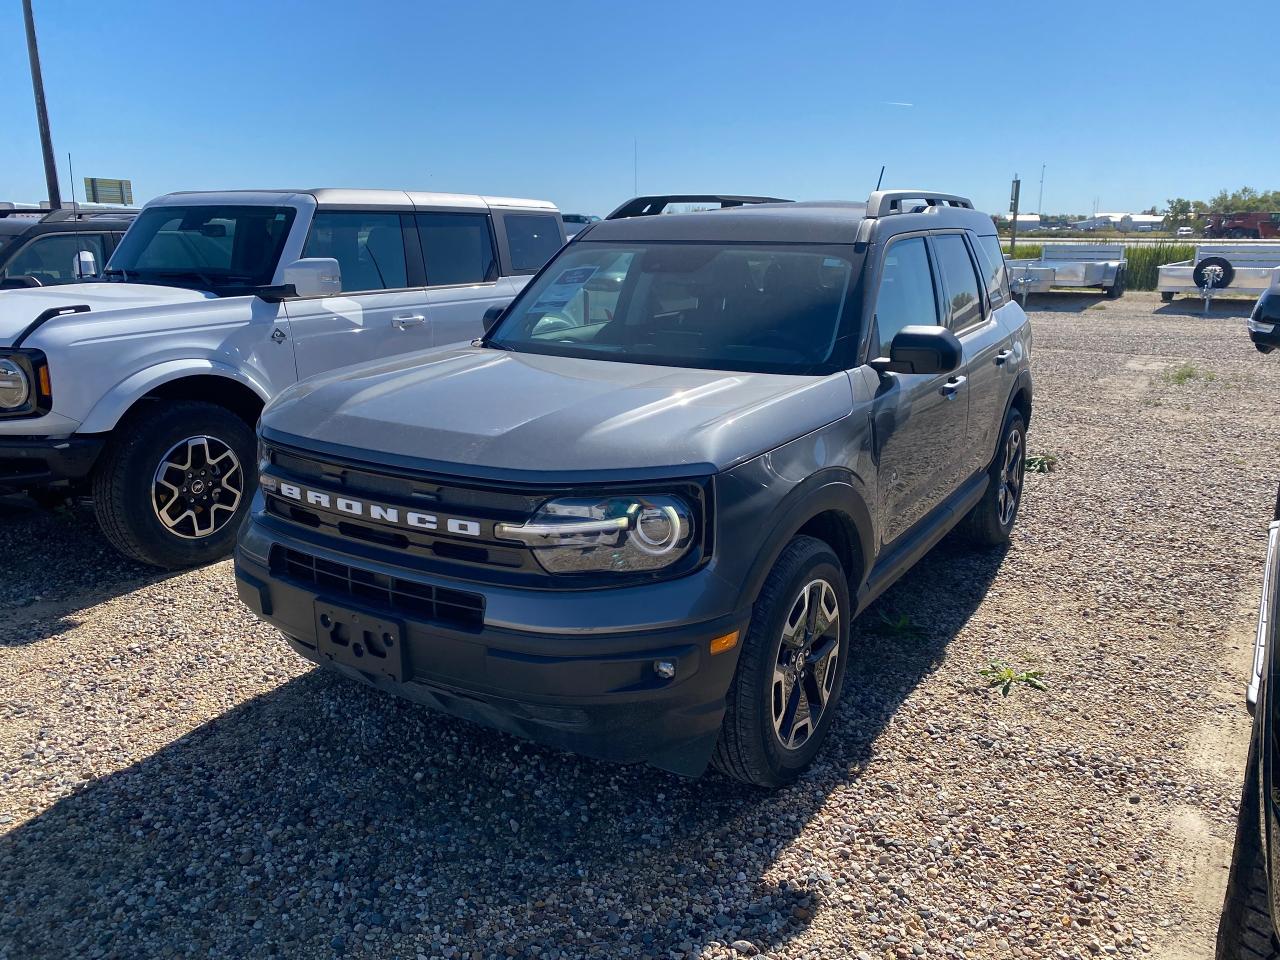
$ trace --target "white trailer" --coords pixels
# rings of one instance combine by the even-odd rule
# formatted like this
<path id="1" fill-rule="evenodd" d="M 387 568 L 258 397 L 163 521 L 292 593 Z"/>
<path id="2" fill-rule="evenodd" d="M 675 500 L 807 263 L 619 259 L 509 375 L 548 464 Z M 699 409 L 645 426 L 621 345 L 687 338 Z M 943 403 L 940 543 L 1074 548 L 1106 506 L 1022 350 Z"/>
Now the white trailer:
<path id="1" fill-rule="evenodd" d="M 1044 246 L 1040 259 L 1017 259 L 1008 261 L 1010 281 L 1016 291 L 1023 293 L 1036 292 L 1048 292 L 1052 287 L 1099 288 L 1112 298 L 1118 298 L 1124 291 L 1127 262 L 1123 244 L 1055 244 Z"/>
<path id="2" fill-rule="evenodd" d="M 1159 267 L 1157 288 L 1165 302 L 1171 302 L 1179 292 L 1202 296 L 1215 293 L 1239 293 L 1257 295 L 1273 288 L 1280 288 L 1280 244 L 1249 243 L 1245 244 L 1200 244 L 1192 260 L 1171 263 Z"/>

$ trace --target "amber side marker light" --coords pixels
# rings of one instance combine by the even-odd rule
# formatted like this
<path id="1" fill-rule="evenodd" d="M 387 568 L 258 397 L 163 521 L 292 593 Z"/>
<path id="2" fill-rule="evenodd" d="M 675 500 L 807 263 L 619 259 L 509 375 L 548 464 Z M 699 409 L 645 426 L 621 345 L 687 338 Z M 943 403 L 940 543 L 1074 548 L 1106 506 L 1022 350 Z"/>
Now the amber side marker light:
<path id="1" fill-rule="evenodd" d="M 43 365 L 39 367 L 38 374 L 40 394 L 44 397 L 51 397 L 51 383 L 48 365 Z"/>
<path id="2" fill-rule="evenodd" d="M 715 638 L 710 642 L 710 654 L 715 655 L 723 653 L 732 649 L 737 645 L 739 638 L 739 631 L 732 632 Z"/>

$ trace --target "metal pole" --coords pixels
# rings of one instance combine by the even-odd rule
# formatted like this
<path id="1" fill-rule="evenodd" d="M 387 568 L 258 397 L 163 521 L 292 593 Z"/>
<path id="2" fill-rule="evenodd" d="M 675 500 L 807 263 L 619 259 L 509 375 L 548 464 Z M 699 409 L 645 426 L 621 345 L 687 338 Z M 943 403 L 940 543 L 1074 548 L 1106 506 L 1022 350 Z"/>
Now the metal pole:
<path id="1" fill-rule="evenodd" d="M 1015 173 L 1011 191 L 1011 211 L 1012 215 L 1011 226 L 1010 259 L 1016 259 L 1016 253 L 1017 221 L 1018 216 L 1020 193 L 1020 180 Z"/>
<path id="2" fill-rule="evenodd" d="M 28 50 L 37 117 L 41 140 L 50 209 L 58 209 L 62 207 L 55 157 L 51 138 L 35 29 L 31 0 L 23 0 L 23 6 Z"/>
<path id="3" fill-rule="evenodd" d="M 1045 171 L 1047 164 L 1042 163 L 1042 170 L 1039 185 L 1039 192 L 1037 212 L 1039 216 L 1043 216 L 1043 191 Z"/>

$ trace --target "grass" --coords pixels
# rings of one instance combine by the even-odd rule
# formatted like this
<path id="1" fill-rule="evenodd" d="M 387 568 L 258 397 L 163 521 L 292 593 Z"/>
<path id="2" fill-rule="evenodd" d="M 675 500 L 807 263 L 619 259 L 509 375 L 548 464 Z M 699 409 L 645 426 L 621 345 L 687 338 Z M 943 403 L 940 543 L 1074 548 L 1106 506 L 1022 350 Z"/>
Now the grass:
<path id="1" fill-rule="evenodd" d="M 1016 684 L 1022 684 L 1042 691 L 1047 689 L 1047 685 L 1043 682 L 1041 671 L 1017 671 L 1002 661 L 991 661 L 988 667 L 979 670 L 978 674 L 988 680 L 988 687 L 1000 687 L 1002 696 L 1007 698 Z"/>
<path id="2" fill-rule="evenodd" d="M 1055 454 L 1049 453 L 1041 454 L 1030 454 L 1026 457 L 1025 466 L 1026 470 L 1030 472 L 1045 474 L 1052 472 L 1055 468 L 1058 462 L 1058 458 Z"/>
<path id="3" fill-rule="evenodd" d="M 1172 384 L 1181 386 L 1193 381 L 1212 382 L 1217 380 L 1217 376 L 1213 371 L 1200 369 L 1190 362 L 1184 362 L 1178 367 L 1164 374 L 1165 381 Z"/>
<path id="4" fill-rule="evenodd" d="M 878 617 L 880 621 L 879 629 L 881 633 L 903 640 L 915 639 L 919 637 L 919 631 L 907 614 L 884 610 L 883 608 L 878 611 Z"/>
<path id="5" fill-rule="evenodd" d="M 1126 285 L 1129 290 L 1156 290 L 1159 267 L 1166 264 L 1193 259 L 1195 255 L 1195 244 L 1169 241 L 1157 243 L 1131 244 L 1125 246 L 1126 268 Z M 1018 242 L 1017 259 L 1038 259 L 1043 253 L 1043 244 Z M 1006 256 L 1010 255 L 1006 241 L 1003 246 Z"/>

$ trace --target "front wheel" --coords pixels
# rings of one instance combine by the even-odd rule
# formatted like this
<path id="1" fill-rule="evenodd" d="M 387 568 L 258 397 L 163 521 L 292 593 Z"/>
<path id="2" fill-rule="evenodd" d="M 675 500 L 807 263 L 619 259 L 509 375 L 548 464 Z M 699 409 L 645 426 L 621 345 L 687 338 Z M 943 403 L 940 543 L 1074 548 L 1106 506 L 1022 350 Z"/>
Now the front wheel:
<path id="1" fill-rule="evenodd" d="M 155 566 L 172 569 L 208 563 L 228 554 L 256 487 L 255 442 L 253 432 L 243 420 L 225 408 L 210 403 L 185 401 L 139 412 L 122 421 L 94 474 L 93 492 L 96 516 L 107 538 L 125 555 Z"/>
<path id="2" fill-rule="evenodd" d="M 823 541 L 800 535 L 790 542 L 772 569 L 754 605 L 751 621 L 727 698 L 725 718 L 711 763 L 722 773 L 753 786 L 778 788 L 794 780 L 810 765 L 828 734 L 840 696 L 849 644 L 851 608 L 846 575 L 833 551 Z"/>
<path id="3" fill-rule="evenodd" d="M 1020 410 L 1011 408 L 1005 419 L 996 455 L 988 470 L 989 482 L 983 497 L 972 509 L 964 521 L 965 531 L 971 541 L 980 546 L 995 547 L 1009 542 L 1020 505 L 1025 475 L 1025 421 Z"/>
<path id="4" fill-rule="evenodd" d="M 1238 818 L 1237 831 L 1225 898 L 1217 935 L 1215 960 L 1276 960 L 1280 953 L 1272 928 L 1269 888 L 1260 833 L 1259 813 L 1258 770 L 1255 747 L 1251 746 Z"/>

